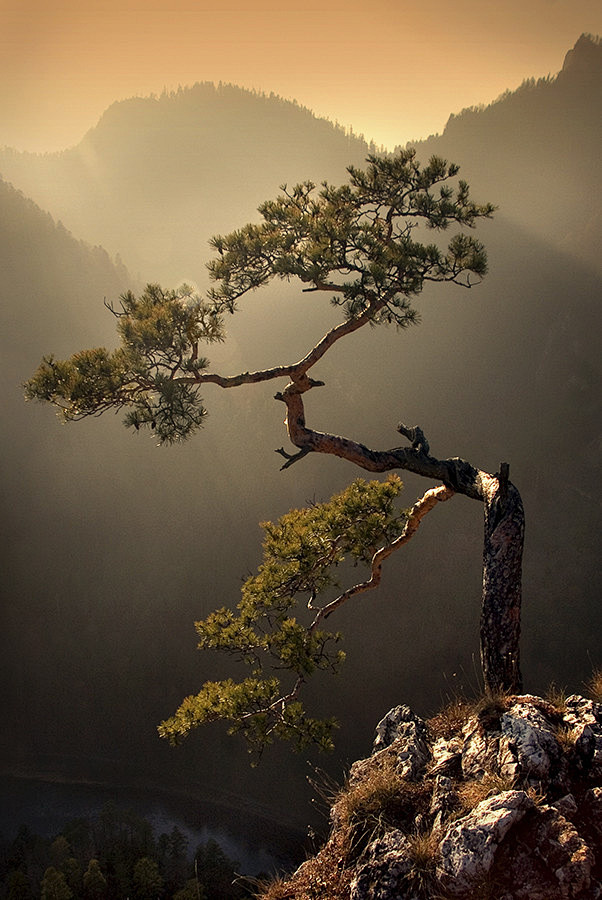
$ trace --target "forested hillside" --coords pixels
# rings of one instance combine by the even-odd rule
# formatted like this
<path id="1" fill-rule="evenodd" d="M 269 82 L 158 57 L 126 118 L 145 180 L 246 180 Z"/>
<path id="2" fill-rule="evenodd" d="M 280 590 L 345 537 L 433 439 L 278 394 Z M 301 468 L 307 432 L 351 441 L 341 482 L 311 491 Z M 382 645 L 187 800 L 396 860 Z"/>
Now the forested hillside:
<path id="1" fill-rule="evenodd" d="M 7 184 L 1 184 L 0 251 L 5 409 L 3 502 L 4 518 L 2 683 L 8 728 L 2 735 L 4 769 L 67 774 L 75 778 L 169 784 L 240 807 L 244 801 L 283 821 L 305 819 L 305 762 L 274 751 L 251 773 L 244 750 L 216 726 L 175 752 L 159 743 L 154 726 L 205 679 L 223 675 L 213 657 L 196 653 L 193 620 L 239 600 L 240 580 L 258 564 L 260 533 L 256 523 L 334 493 L 359 473 L 334 459 L 307 459 L 283 473 L 273 452 L 283 444 L 282 412 L 271 387 L 204 392 L 209 415 L 204 431 L 186 446 L 165 450 L 121 428 L 118 418 L 59 428 L 50 410 L 23 404 L 19 387 L 44 353 L 65 354 L 111 341 L 114 322 L 102 299 L 116 300 L 129 279 L 102 250 L 82 245 L 64 230 L 123 257 L 126 267 L 143 281 L 203 280 L 209 235 L 244 224 L 283 181 L 344 181 L 346 164 L 361 162 L 369 147 L 295 105 L 232 88 L 200 85 L 170 95 L 115 104 L 76 148 L 44 157 L 1 151 L 0 173 L 65 224 L 65 229 Z M 326 385 L 307 409 L 310 423 L 384 449 L 399 443 L 398 420 L 422 426 L 436 455 L 462 455 L 492 473 L 506 459 L 525 502 L 527 519 L 523 663 L 526 687 L 540 691 L 553 679 L 577 688 L 599 660 L 600 611 L 596 537 L 599 530 L 599 247 L 600 43 L 582 38 L 558 77 L 527 84 L 488 107 L 452 117 L 443 135 L 418 146 L 420 159 L 437 152 L 459 163 L 477 201 L 499 204 L 495 218 L 478 229 L 489 251 L 490 275 L 471 291 L 436 285 L 420 298 L 421 325 L 397 335 L 393 330 L 353 336 L 320 370 Z M 480 509 L 454 497 L 390 567 L 372 617 L 361 604 L 342 615 L 348 655 L 345 677 L 328 686 L 327 702 L 315 688 L 317 710 L 342 720 L 333 772 L 367 748 L 375 719 L 400 700 L 427 714 L 458 681 L 475 682 L 482 543 Z M 209 353 L 212 367 L 226 373 L 297 360 L 337 317 L 324 299 L 298 292 L 292 283 L 249 298 L 228 324 L 229 340 Z M 407 478 L 407 502 L 415 499 L 417 483 Z"/>
<path id="2" fill-rule="evenodd" d="M 602 143 L 602 46 L 599 40 L 585 34 L 567 54 L 563 68 L 556 76 L 539 80 L 529 79 L 516 92 L 508 92 L 487 107 L 472 108 L 451 116 L 443 133 L 419 145 L 421 152 L 442 154 L 459 159 L 475 190 L 484 190 L 500 208 L 499 217 L 529 236 L 542 237 L 556 249 L 600 269 L 599 241 L 601 226 L 599 197 L 602 186 L 602 167 L 600 163 L 600 147 Z"/>
<path id="3" fill-rule="evenodd" d="M 179 900 L 239 900 L 253 895 L 251 877 L 246 881 L 239 876 L 240 863 L 229 858 L 214 840 L 210 839 L 195 848 L 190 846 L 189 837 L 175 825 L 171 830 L 157 835 L 152 823 L 129 810 L 121 809 L 109 802 L 92 818 L 79 817 L 68 820 L 59 832 L 50 836 L 40 835 L 23 825 L 10 839 L 0 838 L 0 883 L 3 897 L 27 900 L 39 896 L 65 900 L 84 897 L 88 900 L 107 900 L 118 897 L 158 897 Z"/>

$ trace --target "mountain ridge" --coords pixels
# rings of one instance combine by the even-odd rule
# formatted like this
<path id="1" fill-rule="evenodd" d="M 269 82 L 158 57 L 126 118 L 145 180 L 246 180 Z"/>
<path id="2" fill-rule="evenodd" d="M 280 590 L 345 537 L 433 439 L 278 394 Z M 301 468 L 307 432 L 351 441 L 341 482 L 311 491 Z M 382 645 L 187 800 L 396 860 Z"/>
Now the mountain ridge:
<path id="1" fill-rule="evenodd" d="M 415 144 L 419 153 L 444 155 L 460 162 L 474 192 L 487 190 L 488 199 L 500 206 L 498 215 L 506 216 L 537 233 L 544 228 L 558 247 L 599 268 L 601 263 L 596 243 L 601 223 L 598 198 L 602 189 L 602 170 L 598 153 L 602 140 L 602 42 L 584 35 L 567 54 L 563 68 L 555 77 L 526 81 L 515 91 L 506 93 L 486 107 L 471 107 L 450 118 L 442 134 Z"/>
<path id="2" fill-rule="evenodd" d="M 80 237 L 123 257 L 129 269 L 145 281 L 203 281 L 207 242 L 214 233 L 232 230 L 242 221 L 255 218 L 257 204 L 276 193 L 281 184 L 308 180 L 342 181 L 347 164 L 359 164 L 377 147 L 291 101 L 233 86 L 204 82 L 157 96 L 133 98 L 112 104 L 75 148 L 41 156 L 0 149 L 0 173 Z M 602 127 L 594 111 L 601 101 L 599 71 L 602 49 L 599 40 L 583 35 L 567 54 L 562 71 L 552 78 L 529 81 L 485 107 L 473 107 L 451 115 L 442 134 L 413 143 L 421 154 L 437 153 L 458 161 L 473 190 L 490 189 L 493 170 L 500 189 L 491 199 L 515 210 L 536 228 L 545 220 L 559 221 L 563 204 L 591 211 L 591 233 L 598 225 L 598 206 L 592 207 L 592 177 L 599 180 L 598 148 L 602 140 Z M 579 158 L 581 171 L 565 166 L 554 198 L 546 177 L 558 165 L 554 154 L 561 141 Z M 599 255 L 583 230 L 583 213 L 566 222 L 565 237 L 577 249 L 587 245 L 587 258 L 598 264 Z M 519 191 L 514 173 L 516 165 L 524 169 Z M 522 197 L 528 177 L 533 184 L 527 199 Z M 490 144 L 486 160 L 480 150 L 484 140 Z"/>
<path id="3" fill-rule="evenodd" d="M 113 104 L 75 148 L 42 156 L 0 150 L 0 173 L 85 240 L 102 244 L 112 253 L 121 253 L 129 268 L 146 280 L 203 280 L 205 245 L 214 232 L 234 229 L 240 218 L 251 218 L 260 202 L 277 191 L 281 183 L 308 179 L 342 179 L 347 163 L 361 163 L 371 147 L 360 138 L 290 101 L 231 86 L 217 86 L 206 82 L 157 97 L 133 98 Z M 191 267 L 194 256 L 200 261 Z M 143 233 L 145 246 L 138 238 Z"/>

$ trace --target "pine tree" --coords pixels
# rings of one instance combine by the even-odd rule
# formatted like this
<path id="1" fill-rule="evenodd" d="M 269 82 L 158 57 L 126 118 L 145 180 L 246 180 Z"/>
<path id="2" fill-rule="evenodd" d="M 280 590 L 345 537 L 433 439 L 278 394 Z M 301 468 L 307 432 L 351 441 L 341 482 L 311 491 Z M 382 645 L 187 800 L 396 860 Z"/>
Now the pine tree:
<path id="1" fill-rule="evenodd" d="M 236 900 L 243 895 L 242 889 L 235 883 L 236 874 L 235 870 L 236 864 L 228 858 L 218 843 L 214 839 L 210 839 L 199 847 L 195 856 L 195 873 L 198 881 L 203 887 L 207 896 L 215 900 Z"/>
<path id="2" fill-rule="evenodd" d="M 143 857 L 136 862 L 133 874 L 134 895 L 137 900 L 155 900 L 161 893 L 163 886 L 163 880 L 160 874 L 158 865 L 156 861 L 148 857 Z"/>
<path id="3" fill-rule="evenodd" d="M 371 449 L 352 439 L 312 429 L 307 423 L 305 405 L 308 393 L 323 384 L 309 374 L 335 344 L 366 326 L 393 326 L 402 330 L 419 322 L 415 301 L 428 282 L 444 282 L 471 288 L 487 274 L 487 258 L 483 244 L 465 232 L 493 214 L 493 206 L 473 203 L 466 182 L 457 179 L 458 167 L 434 156 L 422 167 L 408 148 L 392 156 L 369 156 L 366 169 L 349 168 L 349 181 L 340 187 L 301 183 L 258 208 L 263 221 L 212 240 L 215 257 L 208 265 L 215 286 L 202 299 L 187 288 L 172 292 L 150 284 L 139 298 L 127 293 L 114 313 L 122 345 L 112 353 L 103 348 L 83 351 L 62 362 L 47 356 L 26 386 L 26 396 L 55 403 L 64 419 L 73 420 L 125 407 L 127 426 L 150 429 L 163 444 L 188 438 L 202 426 L 206 412 L 199 391 L 210 383 L 225 389 L 283 379 L 287 383 L 274 397 L 287 408 L 286 429 L 295 453 L 279 448 L 286 470 L 313 452 L 341 457 L 374 474 L 406 470 L 439 482 L 402 515 L 391 506 L 399 485 L 393 478 L 383 483 L 358 482 L 327 503 L 295 512 L 266 528 L 265 557 L 258 574 L 244 585 L 238 614 L 222 608 L 197 625 L 201 647 L 227 651 L 250 665 L 249 678 L 207 683 L 196 697 L 187 698 L 173 718 L 159 727 L 162 734 L 174 741 L 199 723 L 223 717 L 261 748 L 275 736 L 330 746 L 332 722 L 307 717 L 299 698 L 300 687 L 313 672 L 338 669 L 343 657 L 335 648 L 340 636 L 323 630 L 323 621 L 350 597 L 377 584 L 385 557 L 412 537 L 425 513 L 459 493 L 483 503 L 485 520 L 481 630 L 481 657 L 485 687 L 490 691 L 520 688 L 519 643 L 524 516 L 519 492 L 509 479 L 508 465 L 492 475 L 457 457 L 436 458 L 420 426 L 398 425 L 406 445 L 385 450 Z M 301 359 L 260 371 L 226 375 L 208 371 L 208 361 L 199 354 L 199 345 L 224 339 L 224 321 L 244 296 L 274 280 L 300 281 L 302 293 L 325 293 L 343 316 Z M 333 597 L 334 573 L 346 556 L 369 567 L 369 578 Z M 456 229 L 447 243 L 418 241 L 420 228 L 435 234 Z M 294 677 L 290 689 L 283 689 L 280 678 L 266 672 L 266 660 Z M 297 606 L 301 598 L 312 615 L 302 624 Z M 339 532 L 331 526 L 340 517 Z"/>
<path id="4" fill-rule="evenodd" d="M 5 882 L 5 895 L 8 900 L 32 900 L 34 895 L 32 891 L 31 880 L 25 873 L 20 870 L 12 870 L 9 874 Z"/>
<path id="5" fill-rule="evenodd" d="M 71 890 L 68 886 L 64 874 L 53 867 L 48 867 L 45 872 L 41 885 L 41 900 L 72 900 L 73 894 Z"/>
<path id="6" fill-rule="evenodd" d="M 86 900 L 103 900 L 108 896 L 107 891 L 107 882 L 101 870 L 98 859 L 90 859 L 87 869 L 83 876 L 83 889 Z"/>

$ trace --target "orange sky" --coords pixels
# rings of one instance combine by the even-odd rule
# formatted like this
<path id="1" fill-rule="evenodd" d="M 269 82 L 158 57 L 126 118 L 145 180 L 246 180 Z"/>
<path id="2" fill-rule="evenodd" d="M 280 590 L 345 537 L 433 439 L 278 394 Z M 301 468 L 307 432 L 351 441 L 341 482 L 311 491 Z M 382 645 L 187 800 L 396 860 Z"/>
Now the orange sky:
<path id="1" fill-rule="evenodd" d="M 73 0 L 0 0 L 0 144 L 41 151 L 62 148 L 76 143 L 112 101 L 203 81 L 226 81 L 292 98 L 315 111 L 389 147 L 442 130 L 449 113 L 479 102 L 489 102 L 507 88 L 516 88 L 524 78 L 558 72 L 566 52 L 583 32 L 602 34 L 602 4 L 597 0 L 383 0 L 224 0 Z"/>

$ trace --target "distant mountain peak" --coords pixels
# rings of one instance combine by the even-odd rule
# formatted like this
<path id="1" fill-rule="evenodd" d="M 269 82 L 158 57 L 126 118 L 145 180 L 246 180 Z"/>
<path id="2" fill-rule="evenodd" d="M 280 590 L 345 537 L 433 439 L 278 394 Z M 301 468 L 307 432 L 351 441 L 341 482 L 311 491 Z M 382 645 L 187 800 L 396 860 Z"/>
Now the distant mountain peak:
<path id="1" fill-rule="evenodd" d="M 592 77 L 598 77 L 602 72 L 602 42 L 601 37 L 583 33 L 579 38 L 573 48 L 566 54 L 560 76 L 566 74 Z"/>

